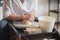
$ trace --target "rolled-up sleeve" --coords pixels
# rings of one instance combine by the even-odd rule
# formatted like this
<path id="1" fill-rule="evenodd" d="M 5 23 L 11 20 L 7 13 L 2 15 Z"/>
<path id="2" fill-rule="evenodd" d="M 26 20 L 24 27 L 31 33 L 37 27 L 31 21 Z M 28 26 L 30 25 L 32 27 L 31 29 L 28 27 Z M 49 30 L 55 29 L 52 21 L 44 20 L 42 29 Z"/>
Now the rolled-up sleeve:
<path id="1" fill-rule="evenodd" d="M 3 18 L 5 19 L 6 18 L 11 14 L 10 5 L 8 1 L 9 0 L 4 0 L 3 7 Z"/>

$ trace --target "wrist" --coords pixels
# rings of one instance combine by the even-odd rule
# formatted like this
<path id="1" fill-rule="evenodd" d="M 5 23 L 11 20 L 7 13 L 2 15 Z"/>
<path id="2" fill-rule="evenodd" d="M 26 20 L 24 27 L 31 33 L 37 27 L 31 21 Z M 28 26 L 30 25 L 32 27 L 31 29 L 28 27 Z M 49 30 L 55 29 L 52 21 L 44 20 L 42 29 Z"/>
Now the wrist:
<path id="1" fill-rule="evenodd" d="M 26 20 L 24 19 L 26 18 L 24 14 L 22 17 L 22 20 Z"/>
<path id="2" fill-rule="evenodd" d="M 23 18 L 23 15 L 19 15 L 19 20 L 23 20 L 24 16 Z"/>
<path id="3" fill-rule="evenodd" d="M 23 18 L 23 20 L 28 20 L 29 16 L 28 15 L 24 15 Z"/>

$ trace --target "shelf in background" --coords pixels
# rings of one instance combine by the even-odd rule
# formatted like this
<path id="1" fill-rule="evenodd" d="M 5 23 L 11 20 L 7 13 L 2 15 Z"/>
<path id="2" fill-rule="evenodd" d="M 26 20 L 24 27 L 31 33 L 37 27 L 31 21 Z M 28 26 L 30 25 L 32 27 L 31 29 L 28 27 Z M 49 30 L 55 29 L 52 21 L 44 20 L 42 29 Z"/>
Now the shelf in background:
<path id="1" fill-rule="evenodd" d="M 57 10 L 49 10 L 49 12 L 54 12 L 55 14 L 59 14 L 59 11 Z"/>
<path id="2" fill-rule="evenodd" d="M 56 24 L 60 24 L 60 20 L 59 22 L 54 23 Z"/>

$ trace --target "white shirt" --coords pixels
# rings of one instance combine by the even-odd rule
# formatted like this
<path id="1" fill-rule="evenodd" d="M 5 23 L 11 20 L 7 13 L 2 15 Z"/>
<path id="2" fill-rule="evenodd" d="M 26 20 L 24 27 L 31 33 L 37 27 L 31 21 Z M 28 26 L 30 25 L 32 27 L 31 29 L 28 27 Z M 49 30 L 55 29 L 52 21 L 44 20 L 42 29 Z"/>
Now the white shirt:
<path id="1" fill-rule="evenodd" d="M 11 13 L 14 13 L 16 15 L 22 15 L 26 14 L 31 11 L 35 11 L 36 13 L 37 9 L 37 2 L 38 4 L 37 0 L 24 0 L 23 4 L 20 0 L 9 0 L 8 4 L 6 4 L 7 11 L 6 9 L 5 11 L 4 15 L 5 13 L 4 17 L 8 17 Z"/>

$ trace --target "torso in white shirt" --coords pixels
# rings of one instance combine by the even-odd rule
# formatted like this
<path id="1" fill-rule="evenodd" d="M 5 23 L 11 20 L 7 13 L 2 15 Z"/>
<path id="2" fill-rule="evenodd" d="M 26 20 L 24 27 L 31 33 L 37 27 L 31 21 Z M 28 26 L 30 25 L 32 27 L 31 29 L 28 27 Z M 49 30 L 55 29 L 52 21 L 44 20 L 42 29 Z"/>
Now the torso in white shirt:
<path id="1" fill-rule="evenodd" d="M 8 15 L 12 14 L 8 12 L 11 12 L 12 12 L 17 15 L 22 15 L 26 14 L 31 11 L 36 11 L 37 9 L 37 0 L 24 0 L 23 4 L 20 0 L 10 0 L 9 2 L 9 6 L 8 4 L 7 7 L 8 11 L 7 10 L 6 15 L 10 16 Z"/>
<path id="2" fill-rule="evenodd" d="M 4 14 L 4 18 L 8 17 L 11 13 L 13 13 L 17 15 L 22 15 L 26 14 L 31 11 L 33 11 L 37 12 L 37 5 L 38 1 L 36 0 L 24 0 L 23 4 L 20 0 L 9 0 L 8 4 L 6 4 L 6 6 L 7 10 L 3 9 L 5 10 Z"/>
<path id="3" fill-rule="evenodd" d="M 23 4 L 20 0 L 10 0 L 8 4 L 6 4 L 6 6 L 7 10 L 3 9 L 5 10 L 4 14 L 4 18 L 8 17 L 11 13 L 13 13 L 17 15 L 22 15 L 26 14 L 31 11 L 37 11 L 37 0 L 24 0 Z"/>

